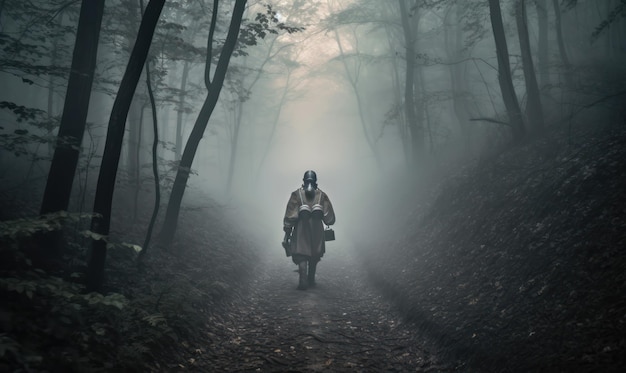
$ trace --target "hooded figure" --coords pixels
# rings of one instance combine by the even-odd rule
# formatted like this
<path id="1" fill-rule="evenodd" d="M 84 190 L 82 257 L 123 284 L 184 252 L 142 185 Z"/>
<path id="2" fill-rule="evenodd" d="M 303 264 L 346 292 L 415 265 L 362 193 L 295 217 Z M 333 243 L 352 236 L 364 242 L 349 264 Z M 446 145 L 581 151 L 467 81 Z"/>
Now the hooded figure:
<path id="1" fill-rule="evenodd" d="M 317 264 L 325 252 L 324 224 L 329 226 L 335 223 L 335 214 L 331 203 L 327 195 L 317 187 L 317 177 L 314 171 L 309 170 L 304 174 L 302 187 L 292 192 L 288 202 L 283 222 L 285 234 L 283 243 L 287 256 L 291 256 L 294 263 L 298 265 L 299 279 L 298 289 L 304 290 L 309 286 L 315 286 L 315 273 Z"/>

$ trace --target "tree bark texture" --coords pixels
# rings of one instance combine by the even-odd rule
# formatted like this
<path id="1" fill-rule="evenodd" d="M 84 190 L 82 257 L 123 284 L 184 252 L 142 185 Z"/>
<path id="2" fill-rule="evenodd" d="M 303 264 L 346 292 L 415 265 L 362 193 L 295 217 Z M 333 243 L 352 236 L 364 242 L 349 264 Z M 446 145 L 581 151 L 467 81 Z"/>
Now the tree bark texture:
<path id="1" fill-rule="evenodd" d="M 235 48 L 246 3 L 246 0 L 236 0 L 227 36 L 222 50 L 220 54 L 212 83 L 210 79 L 210 73 L 209 69 L 211 58 L 207 58 L 205 70 L 205 80 L 208 90 L 207 96 L 195 122 L 182 155 L 170 196 L 160 236 L 161 243 L 166 246 L 170 246 L 176 231 L 182 200 L 191 169 L 194 157 L 212 113 L 216 106 L 224 81 L 232 53 Z M 216 15 L 214 10 L 214 17 L 211 28 L 215 27 Z M 209 32 L 209 43 L 212 43 L 212 31 Z M 211 50 L 210 46 L 207 50 Z"/>
<path id="2" fill-rule="evenodd" d="M 539 88 L 536 76 L 530 47 L 530 43 L 527 24 L 525 0 L 518 0 L 516 6 L 515 17 L 518 30 L 518 34 L 522 59 L 523 70 L 526 88 L 527 100 L 526 115 L 528 119 L 528 126 L 531 131 L 535 133 L 541 133 L 544 128 L 544 119 Z"/>
<path id="3" fill-rule="evenodd" d="M 521 111 L 517 97 L 514 89 L 511 74 L 508 49 L 504 31 L 499 0 L 489 0 L 490 15 L 495 42 L 498 65 L 498 78 L 502 96 L 506 109 L 514 140 L 520 142 L 525 135 L 525 129 Z"/>
<path id="4" fill-rule="evenodd" d="M 49 172 L 40 210 L 41 214 L 50 213 L 68 209 L 74 179 L 79 157 L 80 148 L 85 130 L 95 68 L 99 38 L 104 6 L 104 0 L 82 0 L 76 39 L 73 52 L 72 62 L 62 116 L 53 157 Z M 58 256 L 61 251 L 61 232 L 51 235 L 49 251 L 53 256 Z"/>
<path id="5" fill-rule="evenodd" d="M 165 0 L 151 0 L 147 6 L 140 25 L 137 37 L 112 108 L 108 126 L 106 141 L 99 174 L 94 203 L 94 213 L 99 215 L 92 218 L 91 231 L 105 237 L 109 234 L 113 195 L 125 129 L 126 121 L 132 100 L 145 63 L 155 29 L 159 19 Z M 94 239 L 88 263 L 87 280 L 87 291 L 99 291 L 103 283 L 105 261 L 106 261 L 107 242 L 102 239 Z"/>

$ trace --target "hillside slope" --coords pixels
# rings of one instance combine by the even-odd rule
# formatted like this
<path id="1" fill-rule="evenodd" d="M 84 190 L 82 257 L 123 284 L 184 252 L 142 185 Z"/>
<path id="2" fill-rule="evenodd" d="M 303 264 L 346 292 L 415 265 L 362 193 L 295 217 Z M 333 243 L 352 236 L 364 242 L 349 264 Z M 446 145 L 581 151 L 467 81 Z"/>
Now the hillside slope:
<path id="1" fill-rule="evenodd" d="M 614 127 L 609 129 L 586 131 L 555 130 L 544 138 L 510 150 L 479 166 L 469 166 L 443 183 L 429 205 L 415 211 L 396 239 L 371 245 L 366 259 L 372 280 L 399 308 L 405 317 L 415 323 L 441 353 L 458 360 L 462 371 L 613 371 L 626 363 L 626 129 Z"/>

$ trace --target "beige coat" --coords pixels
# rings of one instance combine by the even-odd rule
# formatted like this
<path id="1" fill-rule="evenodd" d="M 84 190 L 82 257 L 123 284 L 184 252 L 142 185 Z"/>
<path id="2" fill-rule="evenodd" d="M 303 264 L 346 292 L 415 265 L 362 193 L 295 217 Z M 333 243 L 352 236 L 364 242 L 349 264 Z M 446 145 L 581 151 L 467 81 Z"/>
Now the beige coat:
<path id="1" fill-rule="evenodd" d="M 324 229 L 324 224 L 331 225 L 335 223 L 335 214 L 331 203 L 327 195 L 318 188 L 315 192 L 314 197 L 308 200 L 302 187 L 292 193 L 288 202 L 284 218 L 284 227 L 287 229 L 294 227 L 291 240 L 291 252 L 292 256 L 302 255 L 315 259 L 321 258 L 325 252 Z"/>

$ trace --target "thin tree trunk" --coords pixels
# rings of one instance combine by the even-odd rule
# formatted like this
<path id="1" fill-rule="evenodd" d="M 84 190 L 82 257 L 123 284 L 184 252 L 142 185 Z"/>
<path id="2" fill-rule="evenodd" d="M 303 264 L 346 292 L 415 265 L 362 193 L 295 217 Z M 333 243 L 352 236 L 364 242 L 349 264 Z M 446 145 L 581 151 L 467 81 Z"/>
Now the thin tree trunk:
<path id="1" fill-rule="evenodd" d="M 419 79 L 418 82 L 420 96 L 418 100 L 421 104 L 419 105 L 421 114 L 420 117 L 424 124 L 424 131 L 426 135 L 427 133 L 429 147 L 431 154 L 434 152 L 434 142 L 432 124 L 430 120 L 430 114 L 429 107 L 427 99 L 428 96 L 426 88 L 424 73 L 424 68 L 418 65 L 417 70 Z"/>
<path id="2" fill-rule="evenodd" d="M 183 65 L 183 69 L 182 73 L 177 114 L 175 146 L 175 160 L 178 161 L 180 160 L 182 152 L 183 143 L 182 139 L 183 135 L 183 118 L 185 114 L 185 107 L 184 102 L 186 95 L 186 91 L 187 83 L 190 67 L 190 63 L 186 60 Z"/>
<path id="3" fill-rule="evenodd" d="M 78 162 L 80 149 L 84 135 L 96 62 L 98 44 L 104 5 L 104 0 L 83 0 L 81 7 L 71 68 L 60 126 L 57 137 L 57 141 L 48 176 L 40 212 L 44 214 L 68 209 L 75 174 Z M 47 252 L 55 257 L 61 254 L 61 230 L 46 237 Z"/>
<path id="4" fill-rule="evenodd" d="M 414 166 L 419 163 L 423 149 L 424 139 L 423 129 L 418 122 L 415 106 L 415 58 L 416 54 L 415 47 L 415 31 L 410 25 L 406 0 L 399 0 L 401 20 L 403 28 L 405 40 L 406 56 L 405 58 L 406 62 L 404 104 L 405 116 L 411 137 L 411 153 Z"/>
<path id="5" fill-rule="evenodd" d="M 154 206 L 144 242 L 140 253 L 140 257 L 144 257 L 148 250 L 153 230 L 160 206 L 160 183 L 158 169 L 158 152 L 159 134 L 157 116 L 157 110 L 151 82 L 150 61 L 145 62 L 146 76 L 146 83 L 151 106 L 153 125 L 153 132 L 154 134 L 152 148 L 152 166 L 155 191 L 155 197 Z M 143 0 L 140 0 L 140 9 L 144 10 Z"/>
<path id="6" fill-rule="evenodd" d="M 286 100 L 288 90 L 292 72 L 292 68 L 288 68 L 287 78 L 277 109 L 272 122 L 272 127 L 269 138 L 267 141 L 263 155 L 261 158 L 257 171 L 257 179 L 259 178 L 261 170 L 268 155 L 271 148 L 271 144 L 276 130 L 277 125 L 279 121 L 283 106 Z"/>
<path id="7" fill-rule="evenodd" d="M 208 89 L 208 93 L 190 135 L 182 155 L 170 196 L 160 236 L 162 243 L 166 246 L 170 246 L 176 231 L 182 200 L 191 169 L 192 163 L 199 144 L 219 97 L 232 53 L 236 44 L 243 15 L 245 10 L 246 0 L 236 0 L 228 33 L 217 64 L 213 82 L 210 81 L 211 48 L 217 13 L 215 9 L 213 13 L 211 27 L 208 40 L 207 57 L 205 69 L 205 83 Z M 214 9 L 217 8 L 218 0 L 214 1 Z"/>
<path id="8" fill-rule="evenodd" d="M 227 187 L 227 191 L 231 191 L 234 175 L 236 161 L 237 155 L 237 151 L 239 140 L 239 135 L 241 127 L 242 122 L 243 102 L 239 101 L 236 105 L 236 108 L 234 118 L 234 126 L 232 135 L 231 140 L 231 145 L 229 163 L 228 173 L 226 187 Z"/>
<path id="9" fill-rule="evenodd" d="M 243 109 L 245 102 L 240 100 L 237 104 L 237 111 L 234 120 L 234 127 L 231 139 L 231 148 L 228 173 L 226 186 L 228 191 L 230 191 L 232 187 L 238 154 L 237 150 L 239 141 L 239 135 L 241 131 Z M 283 49 L 291 45 L 289 44 L 283 46 L 273 53 L 273 47 L 278 39 L 275 35 L 267 49 L 267 53 L 262 63 L 256 71 L 256 75 L 250 84 L 244 90 L 250 93 L 263 74 L 265 65 Z M 274 123 L 272 128 L 275 128 L 276 123 Z M 271 139 L 274 130 L 273 129 L 270 138 Z M 245 58 L 244 63 L 248 60 Z"/>
<path id="10" fill-rule="evenodd" d="M 54 130 L 53 122 L 54 114 L 53 112 L 54 110 L 55 79 L 54 75 L 50 75 L 48 84 L 47 111 L 47 119 L 48 121 L 46 127 L 47 132 L 47 136 L 51 137 Z M 57 39 L 55 38 L 53 41 L 52 50 L 51 54 L 50 61 L 51 66 L 56 66 L 58 57 L 57 51 L 58 47 Z M 48 155 L 51 156 L 54 154 L 54 149 L 52 141 L 48 141 Z"/>
<path id="11" fill-rule="evenodd" d="M 539 82 L 539 86 L 542 91 L 549 83 L 549 64 L 548 49 L 549 45 L 548 40 L 548 12 L 546 0 L 535 0 L 537 12 L 538 37 L 537 54 L 537 59 Z"/>
<path id="12" fill-rule="evenodd" d="M 449 66 L 449 70 L 451 82 L 451 87 L 453 95 L 453 109 L 458 122 L 464 146 L 466 152 L 470 151 L 471 145 L 468 108 L 467 99 L 468 91 L 466 83 L 466 75 L 464 65 L 456 63 Z M 452 22 L 446 22 L 446 33 L 445 37 L 447 56 L 449 61 L 458 61 L 462 59 L 463 55 L 461 52 L 463 39 L 463 24 L 461 23 L 460 10 L 461 6 L 458 1 L 453 4 L 453 7 L 447 16 L 453 15 Z M 448 30 L 449 26 L 454 28 L 453 43 L 450 39 Z"/>
<path id="13" fill-rule="evenodd" d="M 355 70 L 354 77 L 350 72 L 350 70 L 346 61 L 342 43 L 336 28 L 334 30 L 335 39 L 339 49 L 346 76 L 355 96 L 356 100 L 359 117 L 365 139 L 375 159 L 377 166 L 380 167 L 380 157 L 376 145 L 373 141 L 368 130 L 367 122 L 367 117 L 359 90 L 358 85 L 360 71 L 360 66 L 356 67 Z"/>
<path id="14" fill-rule="evenodd" d="M 152 40 L 155 28 L 158 22 L 165 0 L 151 0 L 147 6 L 141 22 L 136 40 L 111 111 L 104 151 L 100 168 L 94 203 L 94 213 L 98 215 L 92 218 L 91 229 L 93 233 L 107 237 L 109 233 L 112 205 L 116 177 L 125 129 L 125 125 L 131 102 L 143 69 Z M 103 239 L 93 239 L 91 253 L 88 262 L 88 269 L 86 278 L 88 291 L 99 291 L 103 284 L 107 247 L 107 242 Z"/>
<path id="15" fill-rule="evenodd" d="M 561 14 L 560 8 L 558 0 L 553 0 L 553 5 L 555 16 L 555 26 L 557 39 L 557 43 L 560 55 L 564 70 L 565 70 L 564 74 L 568 90 L 573 88 L 573 81 L 571 65 L 568 57 L 564 42 L 562 33 Z"/>
<path id="16" fill-rule="evenodd" d="M 139 204 L 139 196 L 141 188 L 141 169 L 139 166 L 141 163 L 141 147 L 142 137 L 144 118 L 144 103 L 140 103 L 142 105 L 136 104 L 136 107 L 138 107 L 139 113 L 138 125 L 136 129 L 137 134 L 135 138 L 136 140 L 136 144 L 133 148 L 135 153 L 129 156 L 135 159 L 134 163 L 138 166 L 134 168 L 134 173 L 132 176 L 135 183 L 133 203 L 133 222 L 136 222 L 138 216 Z"/>
<path id="17" fill-rule="evenodd" d="M 498 78 L 501 91 L 512 131 L 514 141 L 521 141 L 525 135 L 525 128 L 518 100 L 513 85 L 511 74 L 508 49 L 505 36 L 500 7 L 499 0 L 489 0 L 491 23 L 495 41 L 498 64 Z"/>
<path id="18" fill-rule="evenodd" d="M 392 55 L 391 64 L 391 76 L 394 95 L 394 107 L 391 108 L 394 112 L 398 107 L 397 119 L 396 123 L 398 124 L 400 140 L 402 145 L 403 154 L 406 168 L 409 169 L 411 164 L 411 159 L 409 138 L 410 138 L 405 115 L 405 110 L 399 110 L 399 108 L 403 108 L 402 104 L 403 98 L 402 87 L 399 70 L 397 55 L 395 52 L 396 44 L 393 39 L 392 28 L 387 24 L 385 24 L 385 30 L 390 49 L 390 55 Z M 396 10 L 391 2 L 386 2 L 384 9 L 388 12 L 392 13 Z M 390 13 L 384 15 L 386 16 Z"/>
<path id="19" fill-rule="evenodd" d="M 135 195 L 139 194 L 140 182 L 140 165 L 139 154 L 141 147 L 141 129 L 144 112 L 143 114 L 145 103 L 140 98 L 144 94 L 136 94 L 131 103 L 129 115 L 127 122 L 128 136 L 126 140 L 126 161 L 129 186 L 135 189 Z M 143 12 L 139 6 L 129 3 L 127 7 L 129 11 L 129 26 L 127 30 L 129 36 L 125 39 L 128 50 L 132 47 L 133 41 L 130 35 L 136 35 Z M 138 203 L 135 200 L 135 205 Z M 136 218 L 136 213 L 133 217 Z M 136 208 L 133 210 L 136 212 Z"/>
<path id="20" fill-rule="evenodd" d="M 131 104 L 128 121 L 127 120 L 128 131 L 128 135 L 126 143 L 126 167 L 130 186 L 139 184 L 137 177 L 139 173 L 139 168 L 140 166 L 138 154 L 141 147 L 140 136 L 141 138 L 140 128 L 143 115 L 143 109 L 144 103 L 140 101 L 139 95 L 136 95 Z"/>
<path id="21" fill-rule="evenodd" d="M 530 48 L 530 44 L 527 26 L 525 0 L 517 0 L 515 15 L 522 58 L 522 62 L 527 95 L 527 103 L 526 114 L 529 122 L 529 126 L 532 131 L 537 134 L 542 132 L 544 128 L 544 121 L 542 105 L 540 99 L 540 93 L 535 73 L 533 61 Z"/>

